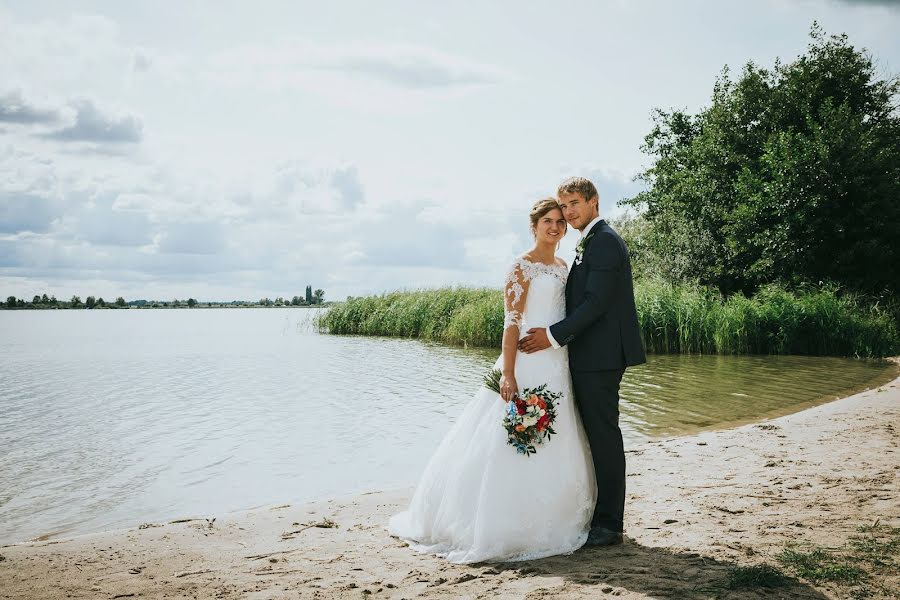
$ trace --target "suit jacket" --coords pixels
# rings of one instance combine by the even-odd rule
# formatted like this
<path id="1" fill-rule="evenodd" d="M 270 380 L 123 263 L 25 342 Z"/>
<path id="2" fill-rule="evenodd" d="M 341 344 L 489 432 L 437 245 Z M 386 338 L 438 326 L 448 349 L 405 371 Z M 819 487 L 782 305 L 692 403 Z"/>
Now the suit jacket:
<path id="1" fill-rule="evenodd" d="M 631 266 L 627 248 L 623 240 L 603 219 L 590 228 L 580 264 L 573 265 L 566 283 L 566 318 L 549 327 L 551 334 L 560 345 L 568 345 L 570 370 L 575 371 L 592 371 L 621 369 L 646 362 L 634 298 Z"/>

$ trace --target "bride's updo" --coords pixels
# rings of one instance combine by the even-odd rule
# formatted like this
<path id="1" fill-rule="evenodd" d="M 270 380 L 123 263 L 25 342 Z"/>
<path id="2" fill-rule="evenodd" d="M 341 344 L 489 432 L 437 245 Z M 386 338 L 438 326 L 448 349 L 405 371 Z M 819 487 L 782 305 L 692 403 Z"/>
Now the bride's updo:
<path id="1" fill-rule="evenodd" d="M 536 230 L 537 224 L 542 217 L 554 209 L 562 210 L 556 198 L 554 197 L 549 197 L 537 201 L 533 206 L 530 212 L 531 231 L 533 236 L 536 235 Z"/>

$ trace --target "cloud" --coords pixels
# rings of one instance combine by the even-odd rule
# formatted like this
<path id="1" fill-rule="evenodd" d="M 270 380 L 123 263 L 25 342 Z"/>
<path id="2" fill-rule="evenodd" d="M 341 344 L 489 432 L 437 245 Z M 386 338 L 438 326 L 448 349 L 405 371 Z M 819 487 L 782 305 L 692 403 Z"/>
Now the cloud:
<path id="1" fill-rule="evenodd" d="M 169 289 L 168 295 L 192 294 L 197 285 L 226 290 L 219 298 L 298 294 L 307 282 L 342 297 L 349 292 L 381 291 L 398 287 L 397 280 L 422 285 L 478 280 L 499 285 L 500 275 L 484 275 L 496 266 L 484 260 L 499 238 L 503 254 L 514 241 L 504 232 L 513 219 L 504 212 L 493 216 L 481 211 L 450 206 L 425 198 L 389 201 L 376 204 L 367 198 L 363 176 L 355 164 L 315 165 L 298 160 L 284 161 L 253 186 L 210 186 L 192 180 L 187 186 L 174 176 L 151 169 L 135 180 L 121 180 L 101 172 L 88 179 L 79 170 L 13 149 L 0 157 L 0 280 L 6 288 L 18 289 L 27 281 L 46 280 L 71 287 L 55 293 L 84 293 L 81 282 L 107 281 L 104 293 L 126 294 L 128 290 Z M 522 215 L 516 215 L 517 228 L 526 233 Z"/>
<path id="2" fill-rule="evenodd" d="M 134 211 L 124 211 L 115 209 L 115 201 L 108 195 L 85 190 L 70 192 L 67 197 L 68 205 L 64 210 L 64 214 L 58 217 L 50 232 L 56 239 L 87 243 L 96 246 L 141 247 L 152 243 L 154 232 L 157 228 L 146 213 Z M 94 196 L 90 199 L 86 199 L 90 195 Z M 80 196 L 84 201 L 78 201 Z"/>
<path id="3" fill-rule="evenodd" d="M 418 48 L 376 48 L 362 49 L 312 64 L 316 68 L 327 69 L 350 74 L 361 74 L 391 85 L 410 88 L 440 88 L 497 83 L 500 77 L 497 73 L 483 67 L 470 64 L 453 57 Z"/>
<path id="4" fill-rule="evenodd" d="M 74 123 L 67 127 L 44 135 L 43 137 L 62 141 L 108 143 L 116 144 L 125 143 L 139 143 L 143 136 L 143 126 L 140 119 L 132 115 L 108 115 L 101 111 L 90 99 L 79 99 L 71 103 L 76 112 Z"/>
<path id="5" fill-rule="evenodd" d="M 264 216 L 298 217 L 304 215 L 329 213 L 333 214 L 351 211 L 364 202 L 365 194 L 356 166 L 348 165 L 333 167 L 314 166 L 304 161 L 293 160 L 282 162 L 276 166 L 270 180 L 264 183 L 259 190 L 247 196 L 255 208 L 260 210 L 259 215 Z"/>
<path id="6" fill-rule="evenodd" d="M 457 191 L 436 186 L 417 186 L 412 196 L 392 197 L 366 189 L 366 171 L 351 161 L 333 164 L 296 159 L 284 160 L 271 167 L 210 176 L 190 172 L 176 165 L 142 164 L 134 157 L 112 161 L 94 155 L 51 159 L 9 147 L 0 150 L 0 283 L 15 289 L 36 278 L 57 282 L 103 281 L 119 295 L 134 290 L 172 290 L 163 296 L 194 294 L 197 285 L 228 291 L 212 297 L 225 298 L 299 294 L 308 282 L 340 299 L 348 293 L 374 293 L 406 286 L 469 284 L 498 286 L 511 258 L 531 246 L 527 217 L 530 202 L 474 205 L 455 202 Z M 625 173 L 596 169 L 573 169 L 559 177 L 583 172 L 597 183 L 604 207 L 634 190 Z M 85 293 L 74 282 L 66 293 Z M 563 253 L 574 243 L 567 238 L 563 243 Z M 544 190 L 526 198 L 545 196 Z"/>
<path id="7" fill-rule="evenodd" d="M 45 232 L 49 230 L 51 222 L 57 215 L 56 207 L 49 198 L 29 192 L 0 190 L 0 233 L 37 232 Z"/>
<path id="8" fill-rule="evenodd" d="M 216 221 L 208 221 L 204 222 L 182 223 L 173 223 L 166 225 L 155 241 L 159 252 L 173 254 L 216 255 L 226 249 L 225 237 L 222 225 Z"/>
<path id="9" fill-rule="evenodd" d="M 43 124 L 54 123 L 60 119 L 60 114 L 58 110 L 51 108 L 38 106 L 26 100 L 23 96 L 22 90 L 13 90 L 4 95 L 0 96 L 0 122 L 6 122 L 20 124 Z"/>
<path id="10" fill-rule="evenodd" d="M 387 204 L 370 215 L 365 224 L 357 227 L 352 238 L 355 243 L 349 262 L 364 265 L 387 267 L 409 267 L 464 268 L 466 264 L 464 239 L 457 225 L 443 221 L 435 221 L 428 218 L 428 206 L 406 204 Z"/>
<path id="11" fill-rule="evenodd" d="M 327 72 L 353 80 L 365 79 L 390 87 L 412 90 L 445 89 L 493 84 L 504 80 L 507 76 L 496 68 L 424 47 L 411 45 L 361 44 L 345 44 L 338 46 L 322 43 L 311 43 L 304 40 L 283 40 L 262 44 L 248 45 L 222 52 L 213 59 L 213 67 L 219 79 L 236 83 L 258 82 L 268 85 L 286 85 L 315 86 L 322 82 L 311 76 L 318 72 Z"/>

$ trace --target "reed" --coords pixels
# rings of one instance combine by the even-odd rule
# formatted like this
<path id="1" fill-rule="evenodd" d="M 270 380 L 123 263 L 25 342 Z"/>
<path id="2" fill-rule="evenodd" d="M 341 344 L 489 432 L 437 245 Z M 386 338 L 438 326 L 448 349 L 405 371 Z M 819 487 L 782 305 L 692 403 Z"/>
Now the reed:
<path id="1" fill-rule="evenodd" d="M 492 289 L 455 287 L 426 290 L 401 291 L 375 296 L 350 298 L 345 302 L 333 306 L 320 316 L 316 324 L 320 330 L 335 334 L 345 334 L 387 336 L 418 338 L 465 346 L 500 347 L 504 315 L 501 291 Z"/>
<path id="2" fill-rule="evenodd" d="M 791 291 L 775 286 L 764 288 L 751 298 L 735 295 L 725 298 L 715 291 L 699 286 L 644 279 L 636 282 L 635 295 L 645 348 L 651 353 L 744 354 L 793 354 L 874 357 L 894 356 L 900 353 L 896 311 L 828 286 Z M 376 296 L 353 298 L 329 308 L 316 322 L 320 330 L 335 334 L 377 335 L 417 338 L 465 346 L 500 347 L 503 319 L 502 293 L 495 289 L 454 287 L 428 290 L 400 291 Z"/>

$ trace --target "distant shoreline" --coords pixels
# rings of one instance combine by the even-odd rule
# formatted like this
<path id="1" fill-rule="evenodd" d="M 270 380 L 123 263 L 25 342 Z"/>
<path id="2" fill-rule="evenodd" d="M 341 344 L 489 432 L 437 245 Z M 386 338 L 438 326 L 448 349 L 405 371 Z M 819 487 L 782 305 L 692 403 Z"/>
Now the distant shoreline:
<path id="1" fill-rule="evenodd" d="M 0 307 L 0 311 L 51 311 L 58 310 L 69 311 L 98 310 L 179 310 L 184 309 L 188 310 L 211 309 L 268 309 L 279 308 L 302 309 L 327 308 L 336 304 L 331 302 L 312 305 L 275 305 L 215 303 L 198 302 L 196 306 L 190 307 L 185 305 L 175 306 L 154 306 L 150 305 L 140 306 L 98 306 L 90 308 L 81 306 L 77 307 L 31 306 L 10 308 L 6 307 Z"/>

